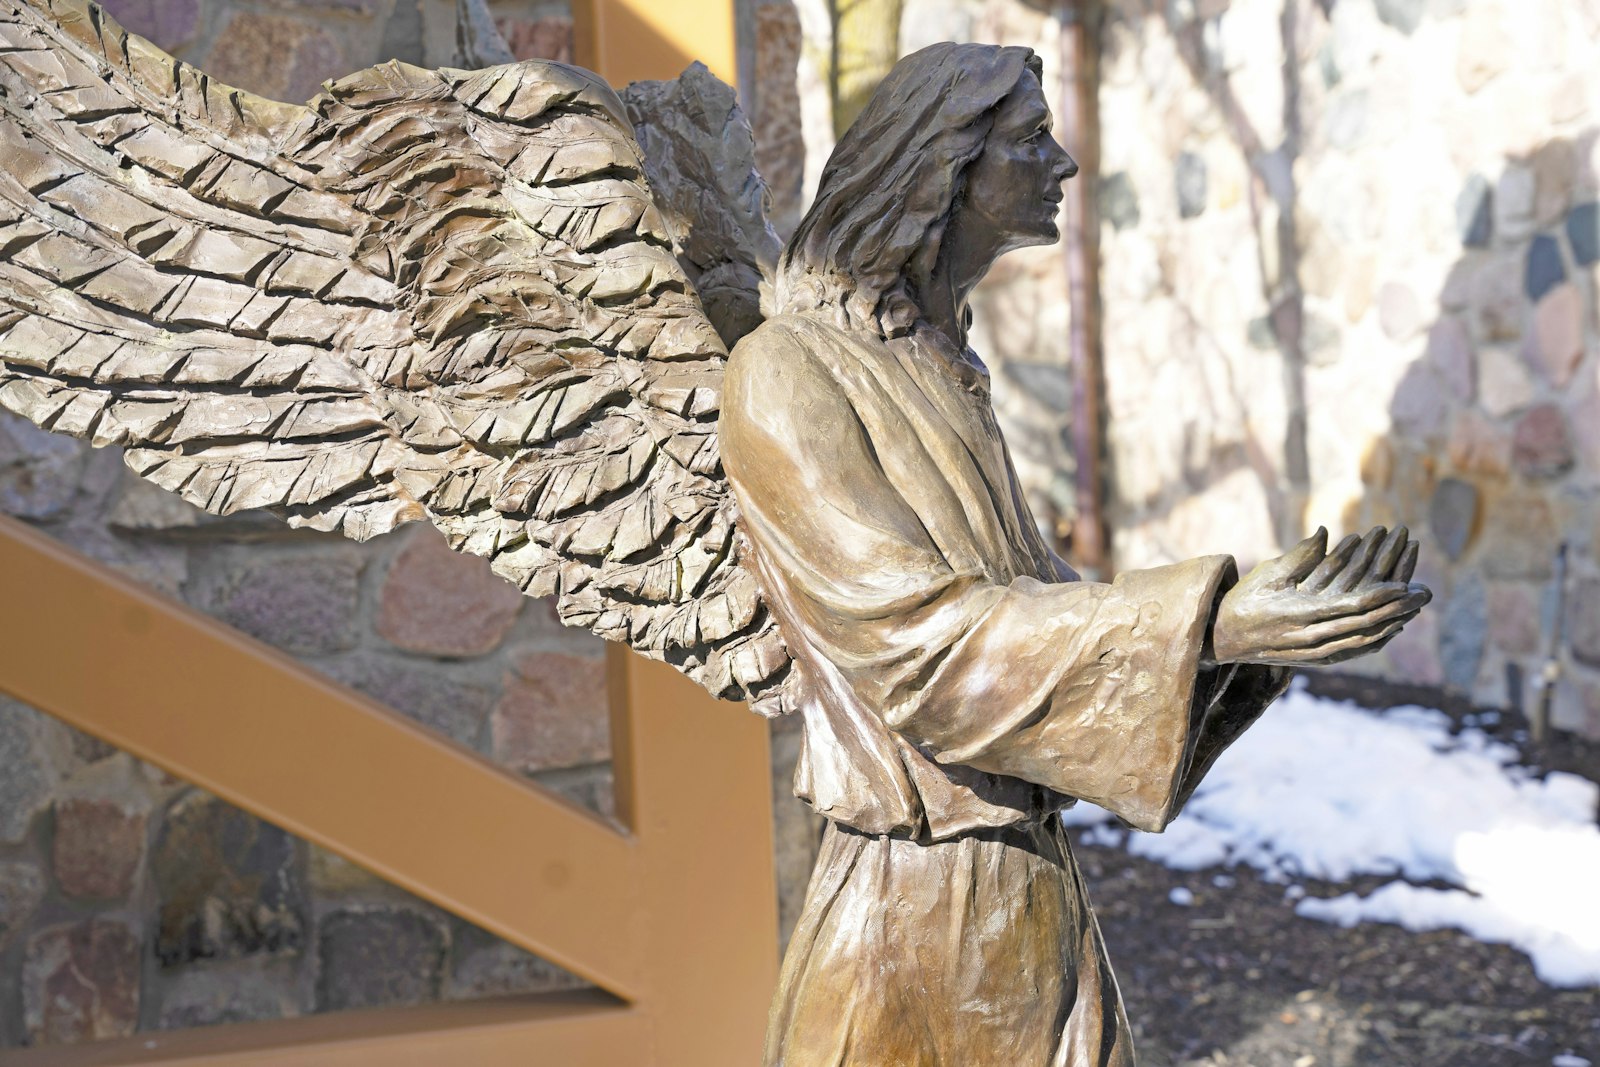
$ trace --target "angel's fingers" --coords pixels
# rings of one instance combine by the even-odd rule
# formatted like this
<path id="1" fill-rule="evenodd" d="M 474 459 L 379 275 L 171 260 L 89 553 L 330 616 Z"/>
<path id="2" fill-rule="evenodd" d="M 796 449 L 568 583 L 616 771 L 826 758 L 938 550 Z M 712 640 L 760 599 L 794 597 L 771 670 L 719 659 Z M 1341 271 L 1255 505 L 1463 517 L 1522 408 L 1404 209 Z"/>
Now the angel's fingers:
<path id="1" fill-rule="evenodd" d="M 1280 563 L 1288 569 L 1284 576 L 1288 584 L 1297 584 L 1314 570 L 1326 557 L 1328 532 L 1325 527 L 1319 527 L 1315 533 L 1300 542 L 1280 559 Z"/>
<path id="2" fill-rule="evenodd" d="M 1346 659 L 1353 658 L 1357 656 L 1371 654 L 1379 651 L 1397 638 L 1403 631 L 1404 625 L 1408 624 L 1410 620 L 1405 620 L 1400 627 L 1395 629 L 1387 635 L 1375 641 L 1364 649 L 1351 651 L 1339 654 L 1327 662 L 1341 662 Z"/>
<path id="3" fill-rule="evenodd" d="M 1409 583 L 1414 575 L 1419 555 L 1419 544 L 1415 541 L 1410 541 L 1404 550 L 1400 561 L 1395 570 L 1392 580 L 1402 582 Z"/>
<path id="4" fill-rule="evenodd" d="M 1350 658 L 1363 652 L 1374 650 L 1374 646 L 1393 638 L 1415 614 L 1411 613 L 1378 626 L 1325 643 L 1313 648 L 1305 650 L 1314 662 L 1336 662 L 1332 657 Z"/>
<path id="5" fill-rule="evenodd" d="M 1408 585 L 1396 582 L 1370 584 L 1349 592 L 1326 592 L 1315 598 L 1309 598 L 1310 605 L 1298 613 L 1302 626 L 1370 612 L 1392 601 L 1411 596 L 1423 596 L 1423 604 L 1431 595 L 1424 587 Z"/>
<path id="6" fill-rule="evenodd" d="M 1329 639 L 1366 628 L 1402 614 L 1414 614 L 1429 602 L 1432 593 L 1422 586 L 1405 587 L 1391 582 L 1349 594 L 1345 594 L 1319 602 L 1315 611 L 1280 614 L 1280 626 L 1274 635 L 1265 642 L 1266 647 L 1278 650 L 1303 650 Z"/>
<path id="7" fill-rule="evenodd" d="M 1332 658 L 1345 654 L 1343 658 L 1361 654 L 1377 643 L 1388 640 L 1397 634 L 1412 616 L 1408 615 L 1355 634 L 1348 635 L 1313 647 L 1272 650 L 1268 651 L 1261 657 L 1262 661 L 1287 666 L 1324 664 L 1336 661 Z"/>
<path id="8" fill-rule="evenodd" d="M 1360 538 L 1355 535 L 1347 535 L 1337 545 L 1318 565 L 1300 587 L 1303 591 L 1318 592 L 1325 588 L 1341 571 L 1360 542 Z"/>
<path id="9" fill-rule="evenodd" d="M 1399 599 L 1414 605 L 1419 609 L 1432 601 L 1433 593 L 1428 587 L 1418 584 L 1403 584 L 1396 582 L 1387 582 L 1372 585 L 1353 594 L 1357 602 L 1371 604 L 1371 607 L 1360 609 L 1370 611 L 1397 598 L 1394 591 L 1399 590 Z"/>
<path id="10" fill-rule="evenodd" d="M 1427 601 L 1418 595 L 1408 595 L 1390 601 L 1371 611 L 1326 621 L 1288 632 L 1280 647 L 1311 648 L 1346 635 L 1365 631 L 1399 617 L 1415 615 Z"/>
<path id="11" fill-rule="evenodd" d="M 1391 576 L 1399 562 L 1409 542 L 1409 531 L 1404 525 L 1394 527 L 1383 541 L 1366 577 L 1367 582 L 1385 582 L 1393 580 Z"/>
<path id="12" fill-rule="evenodd" d="M 1355 588 L 1365 577 L 1388 531 L 1383 527 L 1379 526 L 1374 528 L 1363 537 L 1350 562 L 1328 586 L 1329 590 L 1336 592 L 1347 592 Z"/>
<path id="13" fill-rule="evenodd" d="M 1362 656 L 1374 654 L 1383 648 L 1398 636 L 1398 631 L 1365 647 L 1352 649 L 1330 655 L 1319 661 L 1319 665 L 1333 665 Z"/>

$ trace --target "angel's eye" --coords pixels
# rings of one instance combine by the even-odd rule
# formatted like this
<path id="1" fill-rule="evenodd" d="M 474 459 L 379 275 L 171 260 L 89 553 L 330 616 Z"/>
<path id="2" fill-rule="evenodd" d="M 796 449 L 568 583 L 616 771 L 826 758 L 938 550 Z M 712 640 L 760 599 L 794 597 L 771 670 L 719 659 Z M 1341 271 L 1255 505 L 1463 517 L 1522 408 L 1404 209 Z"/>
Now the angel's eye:
<path id="1" fill-rule="evenodd" d="M 1040 127 L 1024 138 L 1024 143 L 1032 144 L 1038 142 L 1046 135 L 1047 131 L 1045 127 Z"/>

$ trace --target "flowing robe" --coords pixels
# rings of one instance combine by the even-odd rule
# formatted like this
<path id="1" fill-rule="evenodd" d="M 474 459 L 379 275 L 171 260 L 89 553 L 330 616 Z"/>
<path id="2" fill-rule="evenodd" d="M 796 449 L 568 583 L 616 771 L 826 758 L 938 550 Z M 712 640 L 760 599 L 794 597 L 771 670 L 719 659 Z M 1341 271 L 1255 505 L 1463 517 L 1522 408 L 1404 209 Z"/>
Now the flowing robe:
<path id="1" fill-rule="evenodd" d="M 982 364 L 928 327 L 892 341 L 804 314 L 773 318 L 739 344 L 729 363 L 720 428 L 724 463 L 740 506 L 748 555 L 800 672 L 799 709 L 806 730 L 795 790 L 830 822 L 772 1012 L 768 1067 L 1103 1067 L 1134 1062 L 1120 1001 L 1084 890 L 1055 813 L 1078 798 L 1092 799 L 1139 829 L 1158 831 L 1172 818 L 1214 759 L 1284 689 L 1287 671 L 1206 666 L 1201 653 L 1218 598 L 1237 577 L 1231 557 L 1217 556 L 1120 576 L 1111 583 L 1084 582 L 1050 552 L 1030 519 L 991 407 Z"/>

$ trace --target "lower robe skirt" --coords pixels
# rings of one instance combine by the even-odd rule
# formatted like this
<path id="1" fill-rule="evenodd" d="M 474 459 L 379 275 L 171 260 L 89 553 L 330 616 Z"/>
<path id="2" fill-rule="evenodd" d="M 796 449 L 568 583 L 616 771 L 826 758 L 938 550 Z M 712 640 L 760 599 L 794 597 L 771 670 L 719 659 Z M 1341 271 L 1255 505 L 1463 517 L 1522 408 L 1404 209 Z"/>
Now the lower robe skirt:
<path id="1" fill-rule="evenodd" d="M 829 822 L 803 912 L 787 952 L 770 1018 L 765 1059 L 766 1067 L 1134 1067 L 1134 1057 L 1121 1000 L 1085 890 L 1058 816 L 971 834 L 928 845 L 898 837 L 875 837 Z"/>

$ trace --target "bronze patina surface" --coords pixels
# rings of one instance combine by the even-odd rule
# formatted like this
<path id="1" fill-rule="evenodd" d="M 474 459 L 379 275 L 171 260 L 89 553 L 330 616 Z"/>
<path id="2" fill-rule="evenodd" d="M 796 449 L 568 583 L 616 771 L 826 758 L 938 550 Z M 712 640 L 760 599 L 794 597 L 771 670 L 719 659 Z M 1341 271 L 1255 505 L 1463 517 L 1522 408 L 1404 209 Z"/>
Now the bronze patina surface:
<path id="1" fill-rule="evenodd" d="M 1378 529 L 1329 549 L 1323 531 L 1242 577 L 1228 555 L 1084 582 L 1046 546 L 1028 514 L 990 404 L 987 370 L 967 344 L 967 295 L 1006 250 L 1055 240 L 1061 185 L 1077 169 L 1051 135 L 1038 58 L 1025 48 L 938 44 L 901 60 L 836 147 L 813 205 L 783 253 L 765 222 L 749 133 L 728 89 L 700 68 L 617 95 L 585 71 L 544 62 L 431 72 L 394 63 L 335 82 L 305 108 L 252 98 L 178 64 L 80 0 L 0 4 L 0 404 L 51 429 L 122 447 L 133 470 L 215 512 L 266 506 L 293 522 L 364 538 L 425 517 L 531 595 L 554 595 L 562 618 L 673 664 L 718 695 L 804 719 L 796 792 L 828 818 L 828 833 L 770 1018 L 768 1067 L 1082 1067 L 1133 1064 L 1128 1027 L 1092 911 L 1057 813 L 1086 798 L 1148 832 L 1165 827 L 1221 752 L 1283 691 L 1293 667 L 1337 662 L 1379 647 L 1428 601 L 1406 531 Z"/>

